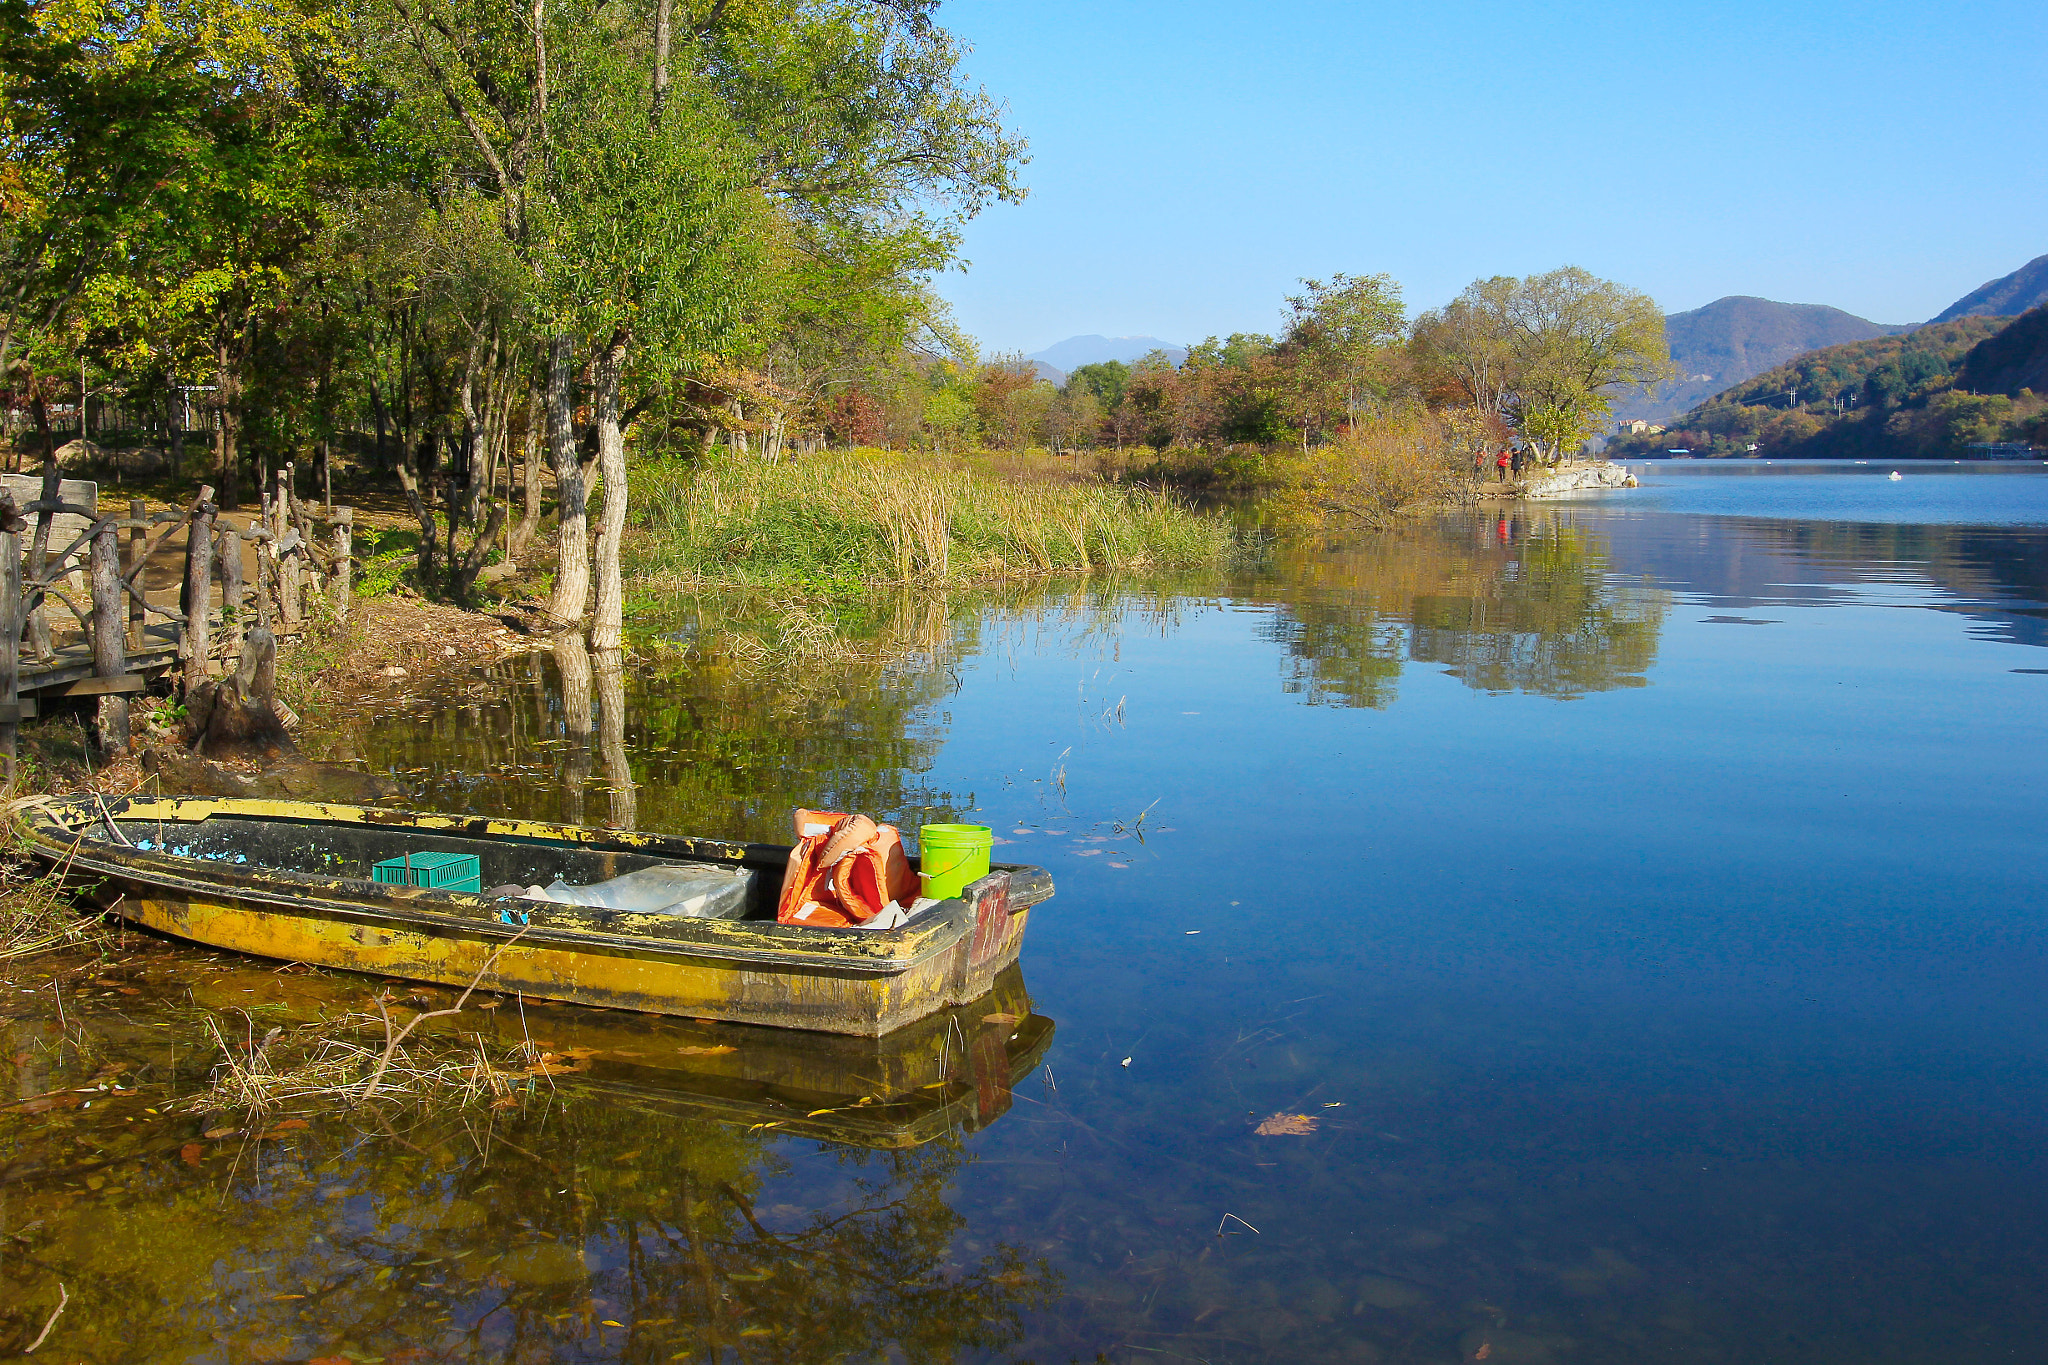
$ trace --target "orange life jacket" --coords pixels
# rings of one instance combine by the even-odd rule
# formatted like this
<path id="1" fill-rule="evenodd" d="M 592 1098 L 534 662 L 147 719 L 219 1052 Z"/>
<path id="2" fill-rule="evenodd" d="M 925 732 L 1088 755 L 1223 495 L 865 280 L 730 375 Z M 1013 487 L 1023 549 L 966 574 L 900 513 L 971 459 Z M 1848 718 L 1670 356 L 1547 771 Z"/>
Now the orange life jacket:
<path id="1" fill-rule="evenodd" d="M 858 926 L 875 918 L 892 902 L 908 907 L 920 896 L 921 882 L 910 866 L 898 830 L 864 815 L 797 809 L 793 815 L 798 842 L 791 848 L 777 914 L 778 923 L 823 927 Z"/>

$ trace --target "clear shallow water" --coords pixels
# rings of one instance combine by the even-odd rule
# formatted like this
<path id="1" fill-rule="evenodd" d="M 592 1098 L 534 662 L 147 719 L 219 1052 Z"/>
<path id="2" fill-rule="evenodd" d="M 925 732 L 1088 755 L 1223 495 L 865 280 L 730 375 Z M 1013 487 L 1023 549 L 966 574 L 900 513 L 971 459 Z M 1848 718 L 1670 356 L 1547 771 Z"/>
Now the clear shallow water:
<path id="1" fill-rule="evenodd" d="M 517 662 L 431 714 L 372 717 L 340 744 L 420 787 L 419 804 L 775 836 L 800 799 L 917 819 L 960 814 L 995 825 L 1008 857 L 1050 867 L 1060 894 L 1033 916 L 1022 984 L 1058 1033 L 1014 1096 L 939 1140 L 890 1156 L 702 1117 L 575 1101 L 502 1130 L 535 1161 L 492 1158 L 454 1129 L 397 1143 L 319 1130 L 285 1139 L 266 1174 L 160 1159 L 145 1178 L 89 1191 L 77 1166 L 38 1155 L 14 1207 L 66 1230 L 37 1273 L 163 1287 L 93 1240 L 92 1228 L 187 1227 L 210 1268 L 148 1346 L 104 1336 L 91 1359 L 303 1358 L 347 1348 L 392 1359 L 906 1359 L 1488 1362 L 1969 1362 L 2036 1358 L 2048 1331 L 2036 1270 L 2048 1253 L 2048 1013 L 2038 892 L 2043 753 L 2048 480 L 2036 469 L 1922 476 L 1657 465 L 1641 490 L 1290 549 L 1237 580 L 897 607 L 864 649 L 769 669 L 705 641 L 591 677 L 575 654 Z M 1314 1117 L 1312 1135 L 1258 1136 L 1273 1113 Z"/>

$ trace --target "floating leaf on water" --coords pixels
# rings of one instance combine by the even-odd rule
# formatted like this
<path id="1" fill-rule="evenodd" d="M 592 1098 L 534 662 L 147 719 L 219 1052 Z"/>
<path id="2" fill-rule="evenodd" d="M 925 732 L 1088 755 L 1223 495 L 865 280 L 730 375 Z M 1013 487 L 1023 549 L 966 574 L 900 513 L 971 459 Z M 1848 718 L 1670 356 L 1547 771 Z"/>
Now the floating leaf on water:
<path id="1" fill-rule="evenodd" d="M 1310 1135 L 1315 1132 L 1318 1119 L 1314 1116 L 1279 1112 L 1271 1115 L 1260 1123 L 1255 1130 L 1257 1135 L 1267 1136 L 1286 1135 L 1297 1136 Z"/>
<path id="2" fill-rule="evenodd" d="M 60 1108 L 77 1107 L 85 1103 L 76 1093 L 68 1093 L 47 1095 L 27 1100 L 15 1106 L 18 1112 L 26 1114 L 37 1114 Z"/>
<path id="3" fill-rule="evenodd" d="M 1003 1024 L 1010 1024 L 1018 1022 L 1023 1016 L 1017 1014 L 1004 1012 L 996 1012 L 983 1016 L 983 1022 Z"/>
<path id="4" fill-rule="evenodd" d="M 206 1129 L 201 1136 L 209 1140 L 215 1140 L 240 1135 L 243 1130 L 237 1127 L 229 1126 Z"/>
<path id="5" fill-rule="evenodd" d="M 180 1157 L 187 1164 L 196 1168 L 201 1164 L 206 1150 L 202 1143 L 192 1142 L 182 1146 L 180 1150 Z"/>
<path id="6" fill-rule="evenodd" d="M 729 1054 L 738 1051 L 734 1045 L 711 1045 L 709 1046 L 685 1046 L 677 1049 L 678 1055 L 689 1056 L 713 1056 Z"/>
<path id="7" fill-rule="evenodd" d="M 275 1124 L 265 1136 L 273 1136 L 286 1131 L 310 1129 L 311 1124 L 305 1119 L 288 1119 Z"/>

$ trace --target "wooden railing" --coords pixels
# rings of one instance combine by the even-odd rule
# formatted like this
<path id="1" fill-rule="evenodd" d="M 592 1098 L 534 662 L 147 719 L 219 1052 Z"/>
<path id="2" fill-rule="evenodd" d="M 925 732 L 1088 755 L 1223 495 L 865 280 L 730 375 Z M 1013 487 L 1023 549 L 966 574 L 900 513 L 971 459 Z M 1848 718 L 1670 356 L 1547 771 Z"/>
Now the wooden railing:
<path id="1" fill-rule="evenodd" d="M 37 499 L 18 507 L 11 492 L 0 494 L 0 755 L 13 778 L 19 722 L 37 714 L 33 693 L 98 697 L 97 730 L 101 752 L 119 756 L 129 749 L 128 696 L 146 690 L 149 678 L 177 666 L 186 693 L 239 653 L 251 622 L 284 636 L 301 631 L 309 617 L 323 610 L 338 622 L 347 618 L 352 594 L 353 509 L 331 508 L 324 529 L 293 492 L 289 465 L 265 494 L 257 520 L 244 530 L 220 522 L 211 486 L 202 487 L 188 508 L 148 514 L 141 500 L 129 501 L 127 516 L 100 515 L 96 507 L 65 500 L 57 471 L 46 470 Z M 152 557 L 181 530 L 185 533 L 184 573 L 178 602 L 150 601 L 143 579 Z M 53 602 L 74 617 L 80 641 L 58 645 L 50 624 Z M 254 582 L 244 583 L 243 542 L 254 543 Z M 53 555 L 49 550 L 60 521 L 69 540 Z"/>

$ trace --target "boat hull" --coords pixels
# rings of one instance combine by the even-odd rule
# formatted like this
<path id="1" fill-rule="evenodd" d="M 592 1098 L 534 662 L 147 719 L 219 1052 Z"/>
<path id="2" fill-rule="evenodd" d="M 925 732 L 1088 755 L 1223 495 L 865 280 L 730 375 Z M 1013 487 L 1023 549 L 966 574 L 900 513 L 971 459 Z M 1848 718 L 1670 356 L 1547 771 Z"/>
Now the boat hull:
<path id="1" fill-rule="evenodd" d="M 1002 867 L 901 929 L 878 932 L 812 929 L 755 921 L 703 921 L 503 900 L 258 864 L 268 847 L 312 863 L 305 849 L 376 853 L 407 839 L 457 846 L 506 843 L 522 868 L 548 868 L 551 848 L 601 871 L 653 858 L 725 863 L 779 878 L 785 850 L 772 846 L 306 803 L 132 797 L 103 804 L 87 799 L 48 803 L 30 815 L 29 836 L 41 856 L 91 888 L 101 905 L 140 927 L 217 948 L 326 967 L 615 1009 L 875 1037 L 989 992 L 999 972 L 1017 960 L 1031 904 L 1050 893 L 1050 881 L 1038 869 Z M 164 852 L 186 830 L 231 849 L 238 838 L 255 851 L 244 863 L 199 860 Z M 152 828 L 172 830 L 151 849 L 122 846 L 111 831 L 146 845 Z"/>

